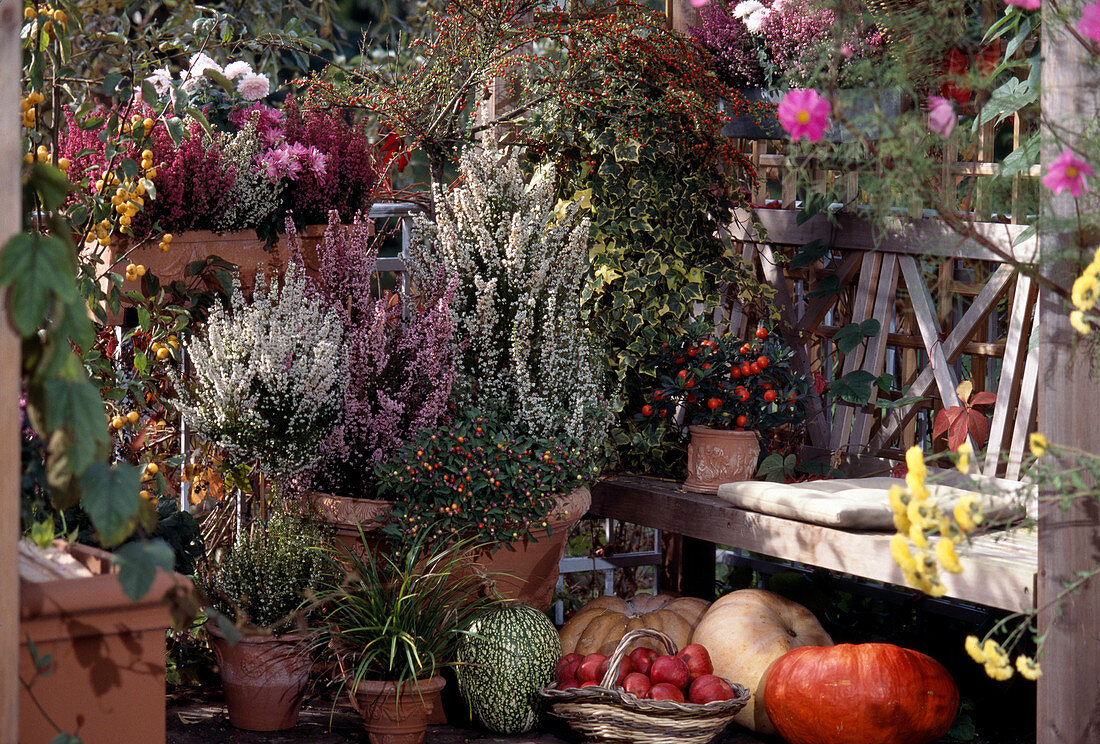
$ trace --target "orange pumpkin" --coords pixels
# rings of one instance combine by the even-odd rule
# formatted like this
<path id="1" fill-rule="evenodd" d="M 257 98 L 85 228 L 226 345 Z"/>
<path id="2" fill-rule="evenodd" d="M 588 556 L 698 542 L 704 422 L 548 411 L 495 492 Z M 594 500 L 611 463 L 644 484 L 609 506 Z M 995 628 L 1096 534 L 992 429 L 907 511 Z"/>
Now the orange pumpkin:
<path id="1" fill-rule="evenodd" d="M 959 706 L 958 689 L 949 672 L 937 660 L 918 652 L 884 643 L 795 648 L 776 661 L 767 672 L 763 699 L 769 717 L 782 737 L 792 744 L 927 744 L 942 737 L 951 727 Z"/>
<path id="2" fill-rule="evenodd" d="M 763 684 L 767 668 L 776 660 L 792 649 L 801 646 L 832 646 L 833 642 L 814 615 L 804 607 L 779 595 L 764 590 L 746 589 L 729 593 L 716 601 L 699 621 L 691 641 L 702 644 L 710 653 L 715 675 L 745 686 L 751 694 L 749 702 L 734 718 L 737 723 L 756 732 L 775 734 L 763 703 Z"/>
<path id="3" fill-rule="evenodd" d="M 695 626 L 710 604 L 704 600 L 688 597 L 675 598 L 670 595 L 639 595 L 628 601 L 612 596 L 605 596 L 593 600 L 580 609 L 560 630 L 563 654 L 576 653 L 584 655 L 595 653 L 611 654 L 625 633 L 636 628 L 647 628 L 665 632 L 680 649 L 689 644 Z M 628 650 L 639 647 L 648 647 L 663 653 L 664 649 L 653 639 L 638 639 Z"/>

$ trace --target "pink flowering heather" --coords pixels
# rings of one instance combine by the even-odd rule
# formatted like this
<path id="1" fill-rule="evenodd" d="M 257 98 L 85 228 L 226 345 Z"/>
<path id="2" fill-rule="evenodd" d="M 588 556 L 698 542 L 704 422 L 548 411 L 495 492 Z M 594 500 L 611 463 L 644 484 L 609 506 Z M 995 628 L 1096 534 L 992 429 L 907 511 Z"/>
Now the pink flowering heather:
<path id="1" fill-rule="evenodd" d="M 1083 36 L 1096 42 L 1100 42 L 1100 0 L 1095 0 L 1083 7 L 1081 18 L 1077 25 L 1078 32 Z"/>
<path id="2" fill-rule="evenodd" d="M 928 100 L 928 126 L 931 131 L 936 132 L 945 137 L 949 137 L 957 122 L 957 116 L 951 101 L 939 96 L 931 95 Z"/>
<path id="3" fill-rule="evenodd" d="M 714 55 L 714 71 L 723 81 L 735 86 L 760 86 L 764 77 L 755 53 L 751 46 L 745 26 L 741 21 L 733 16 L 728 6 L 722 2 L 712 2 L 703 6 L 700 11 L 701 26 L 689 28 L 689 32 L 697 41 Z"/>
<path id="4" fill-rule="evenodd" d="M 1041 0 L 1005 0 L 1006 4 L 1018 7 L 1027 10 L 1038 10 L 1041 6 Z"/>
<path id="5" fill-rule="evenodd" d="M 826 59 L 834 47 L 834 26 L 841 22 L 835 11 L 818 0 L 775 0 L 766 6 L 767 12 L 757 11 L 762 14 L 758 35 L 766 51 L 774 77 L 782 76 L 793 82 L 802 81 Z M 882 33 L 870 27 L 851 28 L 842 43 L 844 61 L 873 58 L 881 54 L 885 43 Z"/>
<path id="6" fill-rule="evenodd" d="M 302 110 L 293 99 L 288 99 L 283 111 L 283 131 L 286 142 L 303 146 L 310 164 L 286 190 L 287 207 L 293 211 L 296 219 L 309 223 L 326 222 L 330 210 L 336 210 L 343 221 L 348 221 L 371 203 L 379 183 L 380 166 L 377 150 L 361 129 L 348 123 L 341 111 Z"/>
<path id="7" fill-rule="evenodd" d="M 814 90 L 804 90 L 796 89 L 788 92 L 778 106 L 777 113 L 781 125 L 790 135 L 793 141 L 804 137 L 811 142 L 816 142 L 821 140 L 828 125 L 831 106 L 828 100 L 821 96 Z"/>
<path id="8" fill-rule="evenodd" d="M 388 292 L 376 300 L 373 291 L 377 245 L 372 239 L 369 225 L 358 220 L 341 226 L 339 213 L 332 210 L 324 237 L 318 248 L 320 267 L 319 290 L 329 305 L 337 310 L 348 329 L 345 344 L 348 357 L 348 378 L 345 395 L 343 421 L 325 448 L 325 460 L 318 474 L 320 487 L 368 497 L 372 486 L 364 481 L 375 463 L 392 454 L 417 431 L 435 426 L 446 412 L 454 377 L 454 330 L 448 303 L 454 288 L 414 309 L 403 319 L 400 298 Z M 288 219 L 286 229 L 292 252 L 297 250 L 298 238 L 292 221 Z"/>
<path id="9" fill-rule="evenodd" d="M 1043 184 L 1055 194 L 1068 190 L 1075 197 L 1079 197 L 1085 192 L 1090 190 L 1086 178 L 1094 175 L 1093 169 L 1084 161 L 1079 158 L 1071 151 L 1067 149 L 1062 152 L 1050 165 L 1047 173 L 1042 179 Z"/>

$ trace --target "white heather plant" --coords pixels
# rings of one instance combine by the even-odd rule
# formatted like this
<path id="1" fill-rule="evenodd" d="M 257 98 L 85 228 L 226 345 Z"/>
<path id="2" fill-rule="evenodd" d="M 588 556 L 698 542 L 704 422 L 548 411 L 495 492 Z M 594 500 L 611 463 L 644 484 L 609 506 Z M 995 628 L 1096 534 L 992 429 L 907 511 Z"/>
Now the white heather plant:
<path id="1" fill-rule="evenodd" d="M 217 304 L 209 315 L 204 334 L 187 344 L 194 384 L 186 388 L 182 380 L 175 380 L 180 397 L 177 406 L 186 422 L 240 463 L 258 461 L 260 469 L 272 478 L 284 478 L 310 469 L 318 460 L 321 441 L 330 434 L 339 417 L 343 399 L 344 374 L 343 329 L 337 313 L 325 309 L 319 299 L 307 291 L 307 277 L 294 261 L 289 263 L 281 284 L 258 277 L 252 302 L 246 302 L 236 281 L 230 311 Z"/>
<path id="2" fill-rule="evenodd" d="M 254 112 L 244 126 L 235 134 L 223 133 L 216 135 L 221 152 L 221 164 L 224 171 L 234 174 L 233 182 L 223 202 L 224 208 L 220 214 L 214 216 L 212 224 L 215 231 L 224 232 L 251 229 L 266 223 L 271 215 L 280 207 L 284 183 L 282 179 L 271 179 L 256 161 L 264 147 L 257 129 L 260 112 Z M 214 145 L 207 141 L 203 146 L 209 149 Z"/>
<path id="3" fill-rule="evenodd" d="M 558 209 L 555 197 L 555 173 L 552 167 L 540 168 L 527 183 L 515 155 L 491 142 L 484 148 L 467 148 L 460 160 L 461 184 L 445 195 L 434 185 L 437 210 L 434 221 L 420 215 L 415 219 L 408 265 L 415 286 L 439 294 L 444 277 L 457 276 L 459 283 L 451 304 L 460 349 L 457 366 L 459 395 L 478 407 L 501 406 L 536 436 L 546 437 L 566 434 L 590 445 L 603 445 L 608 421 L 603 389 L 602 356 L 595 351 L 591 335 L 582 322 L 580 299 L 587 268 L 587 221 L 577 219 L 578 206 L 575 202 Z"/>

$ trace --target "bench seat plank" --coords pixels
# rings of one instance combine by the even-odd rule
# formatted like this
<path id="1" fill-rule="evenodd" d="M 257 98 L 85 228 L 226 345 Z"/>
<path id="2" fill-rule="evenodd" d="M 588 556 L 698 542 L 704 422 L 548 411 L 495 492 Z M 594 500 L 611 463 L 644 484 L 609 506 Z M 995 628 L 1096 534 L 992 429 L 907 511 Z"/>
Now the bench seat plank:
<path id="1" fill-rule="evenodd" d="M 889 543 L 893 533 L 843 530 L 738 509 L 714 495 L 684 492 L 678 483 L 637 476 L 614 476 L 599 483 L 592 489 L 592 504 L 589 514 L 660 529 L 677 534 L 896 585 L 906 584 L 890 553 Z M 975 538 L 970 545 L 960 546 L 959 555 L 965 570 L 960 574 L 942 574 L 948 597 L 1012 611 L 1025 611 L 1034 608 L 1037 565 L 1037 540 L 1035 530 L 1019 530 L 993 531 Z"/>

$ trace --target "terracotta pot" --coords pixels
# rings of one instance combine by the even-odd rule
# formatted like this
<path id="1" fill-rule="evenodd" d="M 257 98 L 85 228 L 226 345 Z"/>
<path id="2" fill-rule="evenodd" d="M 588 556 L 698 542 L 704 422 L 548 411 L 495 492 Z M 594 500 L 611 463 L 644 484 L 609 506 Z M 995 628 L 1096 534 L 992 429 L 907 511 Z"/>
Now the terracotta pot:
<path id="1" fill-rule="evenodd" d="M 322 493 L 311 492 L 302 497 L 302 501 L 308 510 L 308 514 L 334 530 L 336 540 L 362 559 L 367 558 L 363 552 L 363 543 L 360 536 L 360 526 L 367 539 L 367 549 L 377 553 L 378 546 L 382 539 L 380 531 L 392 508 L 391 502 L 382 500 L 336 496 Z"/>
<path id="2" fill-rule="evenodd" d="M 294 633 L 277 636 L 243 635 L 236 644 L 230 645 L 215 623 L 208 623 L 206 627 L 211 637 L 222 680 L 230 723 L 237 728 L 255 731 L 273 731 L 291 728 L 296 725 L 312 662 L 302 643 L 302 635 Z"/>
<path id="3" fill-rule="evenodd" d="M 546 529 L 531 530 L 534 540 L 526 539 L 501 547 L 494 552 L 483 551 L 476 560 L 478 568 L 504 597 L 529 604 L 542 610 L 549 609 L 559 574 L 558 565 L 563 555 L 569 528 L 586 514 L 591 504 L 591 494 L 588 488 L 582 486 L 567 495 L 558 497 L 558 503 L 547 520 L 550 527 L 550 535 Z"/>
<path id="4" fill-rule="evenodd" d="M 363 718 L 370 742 L 374 744 L 419 744 L 424 740 L 429 715 L 438 703 L 439 695 L 446 682 L 440 675 L 432 678 L 402 685 L 399 695 L 396 682 L 361 680 L 351 694 L 352 704 Z"/>
<path id="5" fill-rule="evenodd" d="M 684 490 L 699 493 L 716 493 L 721 484 L 735 481 L 750 480 L 756 471 L 760 448 L 758 436 L 755 431 L 738 431 L 717 429 L 701 426 L 691 426 L 688 450 L 688 476 L 683 485 Z"/>
<path id="6" fill-rule="evenodd" d="M 19 742 L 49 742 L 61 731 L 79 736 L 85 742 L 110 741 L 165 742 L 165 632 L 171 625 L 170 598 L 175 592 L 192 588 L 188 578 L 158 570 L 150 591 L 138 602 L 131 602 L 112 573 L 111 555 L 104 551 L 76 544 L 63 546 L 86 570 L 87 575 L 79 578 L 32 577 L 20 559 L 20 628 L 19 677 L 30 685 L 30 691 L 19 685 Z M 48 674 L 37 677 L 28 639 L 33 643 L 39 658 L 51 658 Z"/>

